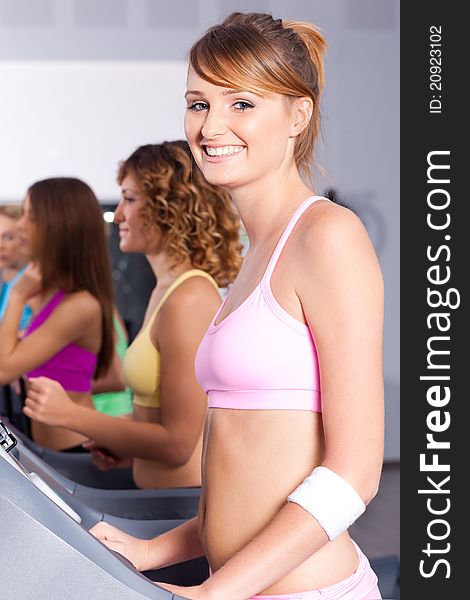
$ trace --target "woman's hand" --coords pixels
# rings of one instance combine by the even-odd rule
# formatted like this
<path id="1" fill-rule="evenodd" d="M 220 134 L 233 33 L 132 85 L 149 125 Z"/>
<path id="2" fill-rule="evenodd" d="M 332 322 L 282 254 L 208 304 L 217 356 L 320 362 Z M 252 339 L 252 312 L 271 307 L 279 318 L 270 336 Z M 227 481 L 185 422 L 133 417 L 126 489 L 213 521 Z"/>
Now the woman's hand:
<path id="1" fill-rule="evenodd" d="M 25 302 L 30 298 L 39 294 L 42 290 L 42 277 L 38 266 L 32 263 L 28 265 L 23 275 L 12 288 L 12 293 L 16 294 L 20 298 Z"/>
<path id="2" fill-rule="evenodd" d="M 134 537 L 105 522 L 99 522 L 90 529 L 90 533 L 112 550 L 117 552 L 126 558 L 140 571 L 149 569 L 153 566 L 150 559 L 150 540 L 143 540 Z"/>
<path id="3" fill-rule="evenodd" d="M 186 587 L 165 583 L 156 582 L 158 586 L 163 588 L 185 598 L 193 600 L 211 600 L 213 597 L 209 595 L 203 584 L 195 586 Z"/>
<path id="4" fill-rule="evenodd" d="M 28 383 L 27 395 L 23 411 L 25 415 L 34 420 L 52 426 L 60 426 L 67 427 L 74 415 L 78 407 L 74 403 L 63 388 L 57 381 L 45 377 L 29 378 Z"/>
<path id="5" fill-rule="evenodd" d="M 121 457 L 114 454 L 109 450 L 100 446 L 93 440 L 81 444 L 84 448 L 90 450 L 93 462 L 99 470 L 108 470 L 114 468 L 123 468 L 132 466 L 132 458 L 128 457 Z"/>

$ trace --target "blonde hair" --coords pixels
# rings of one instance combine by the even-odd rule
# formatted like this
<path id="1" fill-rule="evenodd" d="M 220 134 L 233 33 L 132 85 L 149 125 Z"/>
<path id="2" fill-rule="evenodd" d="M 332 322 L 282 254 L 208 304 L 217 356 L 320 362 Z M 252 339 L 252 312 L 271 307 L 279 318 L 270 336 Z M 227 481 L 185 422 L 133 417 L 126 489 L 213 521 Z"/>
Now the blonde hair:
<path id="1" fill-rule="evenodd" d="M 320 101 L 324 83 L 324 57 L 326 50 L 326 42 L 319 29 L 310 23 L 276 19 L 269 14 L 235 12 L 226 18 L 222 24 L 212 27 L 192 47 L 189 54 L 189 62 L 199 76 L 214 85 L 245 89 L 257 94 L 278 93 L 291 98 L 310 97 L 313 103 L 313 113 L 309 124 L 297 137 L 294 152 L 294 158 L 299 171 L 310 177 L 315 143 L 320 133 Z"/>

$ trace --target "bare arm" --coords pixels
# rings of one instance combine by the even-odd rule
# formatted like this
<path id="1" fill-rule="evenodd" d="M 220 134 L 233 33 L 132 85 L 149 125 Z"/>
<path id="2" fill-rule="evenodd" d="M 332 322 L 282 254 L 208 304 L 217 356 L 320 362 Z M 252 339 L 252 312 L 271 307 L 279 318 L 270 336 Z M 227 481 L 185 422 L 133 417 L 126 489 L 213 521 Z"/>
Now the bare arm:
<path id="1" fill-rule="evenodd" d="M 94 441 L 98 447 L 106 448 L 119 457 L 135 457 L 156 461 L 171 467 L 181 466 L 181 453 L 171 437 L 171 432 L 161 424 L 123 419 L 107 415 L 96 410 L 73 403 L 59 383 L 44 377 L 30 379 L 28 393 L 23 411 L 26 416 L 48 425 L 64 427 L 86 436 Z"/>
<path id="2" fill-rule="evenodd" d="M 136 568 L 141 571 L 160 568 L 202 556 L 204 552 L 198 534 L 198 521 L 196 517 L 173 529 L 150 540 L 141 540 L 128 535 L 111 525 L 101 522 L 93 527 L 90 532 L 111 549 L 120 553 L 133 563 Z"/>
<path id="3" fill-rule="evenodd" d="M 326 449 L 323 465 L 336 472 L 352 485 L 367 504 L 377 493 L 383 459 L 384 421 L 382 354 L 383 324 L 383 282 L 378 262 L 371 243 L 360 220 L 349 211 L 340 207 L 335 207 L 340 213 L 332 223 L 325 214 L 321 230 L 313 232 L 317 239 L 309 257 L 315 277 L 305 279 L 299 291 L 301 297 L 310 299 L 305 305 L 305 314 L 315 342 L 320 360 L 323 404 L 322 415 Z"/>
<path id="4" fill-rule="evenodd" d="M 7 309 L 3 320 L 0 325 L 0 383 L 7 383 L 44 363 L 67 345 L 81 339 L 93 330 L 99 317 L 100 311 L 98 301 L 85 292 L 78 292 L 66 297 L 50 316 L 45 323 L 25 339 L 18 339 L 18 328 L 27 296 L 14 285 L 11 292 Z M 23 282 L 25 274 L 19 283 Z"/>
<path id="5" fill-rule="evenodd" d="M 191 457 L 200 435 L 206 411 L 206 398 L 195 377 L 194 365 L 195 353 L 212 317 L 221 302 L 217 293 L 209 281 L 197 277 L 198 281 L 189 280 L 173 293 L 163 307 L 158 324 L 158 337 L 161 371 L 161 424 L 117 419 L 85 407 L 68 403 L 61 388 L 42 377 L 32 381 L 24 411 L 26 415 L 50 425 L 59 425 L 81 433 L 92 439 L 118 456 L 128 456 L 157 461 L 172 467 L 184 465 Z"/>

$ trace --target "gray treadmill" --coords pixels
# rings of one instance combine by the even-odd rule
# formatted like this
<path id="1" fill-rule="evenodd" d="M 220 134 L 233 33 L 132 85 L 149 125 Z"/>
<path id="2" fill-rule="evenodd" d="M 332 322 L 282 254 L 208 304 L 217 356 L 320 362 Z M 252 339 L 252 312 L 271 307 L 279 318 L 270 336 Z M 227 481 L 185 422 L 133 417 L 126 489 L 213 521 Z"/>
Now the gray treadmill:
<path id="1" fill-rule="evenodd" d="M 88 528 L 100 520 L 105 520 L 135 535 L 149 538 L 175 527 L 184 521 L 178 520 L 137 521 L 108 516 L 83 505 L 73 505 L 66 502 L 36 473 L 27 471 L 14 455 L 14 439 L 0 433 L 0 529 L 2 533 L 3 549 L 0 570 L 0 596 L 17 600 L 49 600 L 54 599 L 69 600 L 146 599 L 169 600 L 182 597 L 168 592 L 137 571 L 125 558 L 111 551 L 88 532 Z M 169 581 L 183 585 L 195 584 L 207 577 L 207 564 L 203 558 L 147 573 L 155 581 Z"/>
<path id="2" fill-rule="evenodd" d="M 90 457 L 51 451 L 47 452 L 59 455 L 62 467 L 61 472 L 55 467 L 56 463 L 47 460 L 47 453 L 36 451 L 35 444 L 33 448 L 16 429 L 8 424 L 9 428 L 18 442 L 15 451 L 15 455 L 26 469 L 36 472 L 51 485 L 55 490 L 57 485 L 80 500 L 85 504 L 105 513 L 130 519 L 189 519 L 197 514 L 200 494 L 200 487 L 189 488 L 143 489 L 101 489 L 81 484 L 64 475 L 63 472 L 67 472 L 67 463 L 72 462 L 72 468 L 78 458 L 82 464 L 83 472 L 88 469 L 92 474 L 97 468 L 90 464 Z"/>
<path id="3" fill-rule="evenodd" d="M 133 575 L 129 587 L 140 592 L 141 587 L 135 588 L 135 577 L 151 585 L 149 581 L 136 571 L 125 559 L 110 551 L 87 533 L 87 529 L 102 520 L 110 523 L 132 535 L 147 539 L 177 526 L 187 519 L 150 519 L 126 518 L 102 512 L 99 506 L 93 507 L 81 496 L 74 493 L 76 484 L 65 478 L 61 480 L 53 469 L 19 443 L 16 448 L 11 448 L 9 457 L 1 445 L 1 420 L 0 423 L 0 530 L 4 535 L 5 546 L 4 559 L 0 567 L 0 596 L 20 600 L 34 598 L 51 600 L 56 598 L 73 599 L 98 598 L 102 599 L 153 598 L 165 599 L 180 598 L 159 588 L 152 587 L 153 594 L 157 588 L 160 595 L 122 595 L 122 587 L 107 595 L 100 590 L 93 596 L 94 588 L 88 596 L 78 594 L 73 586 L 69 596 L 59 587 L 45 587 L 43 596 L 41 575 L 48 560 L 36 559 L 36 553 L 41 553 L 43 545 L 46 553 L 68 557 L 68 568 L 72 570 L 76 560 L 80 559 L 80 573 L 87 573 L 90 566 L 86 561 L 96 561 L 94 568 L 90 572 L 94 582 L 103 570 L 111 569 L 108 573 L 122 585 L 128 585 L 129 570 Z M 205 557 L 144 573 L 153 581 L 171 582 L 183 585 L 196 585 L 208 577 L 208 566 Z M 398 556 L 386 556 L 369 561 L 379 577 L 379 585 L 384 599 L 400 600 L 399 574 L 400 568 Z M 72 511 L 80 522 L 71 525 L 74 515 L 68 516 L 56 506 L 37 489 L 38 480 L 50 484 L 49 492 L 59 494 L 57 500 L 64 510 Z M 22 588 L 39 579 L 39 590 L 26 591 Z M 34 550 L 31 554 L 27 544 L 30 539 Z M 36 473 L 32 475 L 25 472 L 24 466 Z M 139 490 L 139 492 L 153 492 L 162 490 Z M 8 461 L 14 461 L 17 466 L 11 466 Z M 12 455 L 20 459 L 21 465 Z M 35 565 L 42 565 L 36 571 Z M 62 535 L 63 523 L 66 527 Z M 63 574 L 60 581 L 64 584 Z"/>
<path id="4" fill-rule="evenodd" d="M 27 436 L 26 433 L 18 429 L 4 417 L 0 417 L 3 421 L 7 423 L 9 428 L 17 440 L 22 442 L 28 449 L 41 458 L 60 473 L 75 482 L 88 486 L 103 489 L 138 489 L 133 480 L 132 471 L 131 467 L 125 468 L 113 469 L 106 471 L 100 471 L 93 463 L 89 452 L 68 453 L 48 449 L 38 444 Z"/>

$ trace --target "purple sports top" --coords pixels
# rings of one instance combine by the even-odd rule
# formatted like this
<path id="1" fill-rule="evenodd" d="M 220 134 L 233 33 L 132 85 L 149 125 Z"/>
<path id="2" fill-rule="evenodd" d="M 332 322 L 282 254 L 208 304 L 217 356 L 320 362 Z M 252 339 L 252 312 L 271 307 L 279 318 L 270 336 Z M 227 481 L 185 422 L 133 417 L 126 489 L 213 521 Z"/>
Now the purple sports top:
<path id="1" fill-rule="evenodd" d="M 43 364 L 28 372 L 26 376 L 31 377 L 45 376 L 57 381 L 68 391 L 77 392 L 90 392 L 92 388 L 92 381 L 96 366 L 97 360 L 96 354 L 73 343 L 63 348 Z M 52 298 L 32 319 L 23 336 L 24 338 L 30 335 L 48 320 L 50 316 L 66 295 L 64 291 L 59 290 Z"/>

